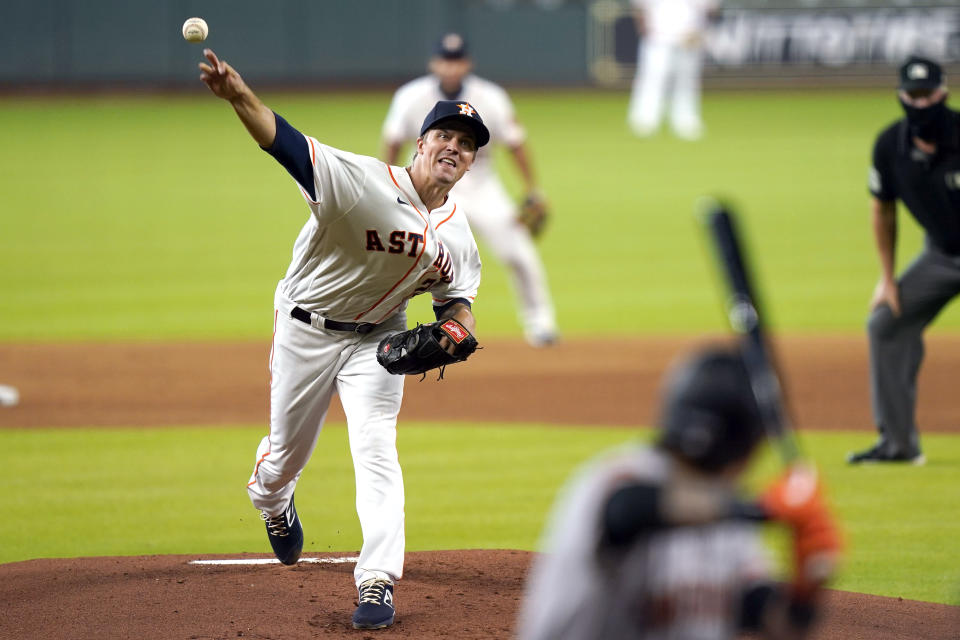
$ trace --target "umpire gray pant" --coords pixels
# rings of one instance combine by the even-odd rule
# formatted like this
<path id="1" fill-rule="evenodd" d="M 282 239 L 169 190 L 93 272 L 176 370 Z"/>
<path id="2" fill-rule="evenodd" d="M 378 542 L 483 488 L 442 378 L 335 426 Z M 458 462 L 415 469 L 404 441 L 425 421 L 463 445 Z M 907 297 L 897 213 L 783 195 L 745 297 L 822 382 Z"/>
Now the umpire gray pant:
<path id="1" fill-rule="evenodd" d="M 895 317 L 888 305 L 880 305 L 870 313 L 868 324 L 870 359 L 870 384 L 872 408 L 875 422 L 880 435 L 880 445 L 884 453 L 894 456 L 912 456 L 920 453 L 915 417 L 917 376 L 924 355 L 923 332 L 949 301 L 960 293 L 960 256 L 950 256 L 928 244 L 898 279 L 901 314 Z"/>

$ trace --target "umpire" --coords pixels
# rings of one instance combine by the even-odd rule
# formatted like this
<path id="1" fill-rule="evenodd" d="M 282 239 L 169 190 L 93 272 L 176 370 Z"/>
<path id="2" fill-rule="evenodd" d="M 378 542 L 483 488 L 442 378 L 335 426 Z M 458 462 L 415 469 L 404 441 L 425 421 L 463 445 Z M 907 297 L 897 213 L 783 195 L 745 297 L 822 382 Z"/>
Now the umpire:
<path id="1" fill-rule="evenodd" d="M 899 99 L 906 116 L 882 130 L 875 143 L 868 187 L 872 195 L 872 224 L 882 272 L 872 299 L 868 328 L 870 355 L 870 381 L 872 408 L 880 439 L 873 448 L 848 456 L 849 463 L 882 462 L 924 463 L 915 423 L 916 381 L 924 353 L 923 330 L 960 290 L 960 114 L 946 107 L 947 90 L 942 67 L 932 60 L 913 56 L 900 69 Z M 901 276 L 895 280 L 895 254 L 897 235 L 896 200 L 901 200 L 925 232 L 925 247 Z"/>

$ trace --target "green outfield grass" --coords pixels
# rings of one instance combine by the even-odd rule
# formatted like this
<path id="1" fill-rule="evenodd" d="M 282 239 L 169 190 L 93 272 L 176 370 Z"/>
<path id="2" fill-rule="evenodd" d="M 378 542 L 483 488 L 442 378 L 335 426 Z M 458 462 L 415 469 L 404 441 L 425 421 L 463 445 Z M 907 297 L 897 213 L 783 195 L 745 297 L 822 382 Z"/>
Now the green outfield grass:
<path id="1" fill-rule="evenodd" d="M 649 140 L 633 139 L 624 125 L 625 92 L 516 91 L 517 109 L 528 129 L 534 162 L 556 214 L 541 244 L 564 334 L 701 331 L 722 326 L 716 283 L 692 216 L 696 200 L 705 193 L 728 196 L 741 208 L 775 328 L 793 331 L 861 331 L 877 270 L 868 223 L 865 177 L 873 135 L 899 113 L 892 91 L 707 93 L 703 104 L 709 133 L 700 143 L 681 143 L 664 134 Z M 308 212 L 288 175 L 252 143 L 227 104 L 200 92 L 185 97 L 0 98 L 0 121 L 5 137 L 0 157 L 0 190 L 5 196 L 0 231 L 0 340 L 135 339 L 264 337 L 271 328 L 273 288 L 288 264 L 293 241 Z M 264 94 L 265 101 L 301 129 L 334 146 L 375 155 L 389 94 L 375 93 Z M 504 269 L 483 250 L 486 270 L 476 309 L 483 335 L 520 334 Z M 904 216 L 901 265 L 920 245 L 915 225 Z M 960 311 L 950 308 L 937 322 L 938 331 L 960 329 Z M 413 317 L 429 317 L 425 299 L 414 303 Z"/>
<path id="2" fill-rule="evenodd" d="M 899 111 L 892 92 L 724 92 L 705 95 L 706 139 L 691 145 L 664 135 L 641 141 L 630 136 L 625 125 L 626 93 L 592 91 L 516 92 L 517 108 L 530 133 L 531 152 L 555 214 L 541 246 L 565 336 L 717 331 L 725 327 L 709 256 L 693 221 L 694 204 L 705 193 L 729 197 L 741 210 L 774 330 L 794 332 L 861 332 L 877 270 L 869 228 L 865 180 L 872 138 Z M 166 97 L 1 98 L 0 343 L 17 341 L 267 339 L 272 328 L 272 296 L 307 210 L 288 175 L 250 140 L 228 105 L 201 93 Z M 243 491 L 261 428 L 0 430 L 6 484 L 0 498 L 0 563 L 32 558 L 96 555 L 267 551 L 261 523 Z M 399 443 L 407 486 L 408 549 L 415 550 L 474 547 L 533 549 L 553 494 L 575 465 L 594 452 L 634 437 L 629 430 L 404 424 Z M 867 445 L 867 434 L 811 434 L 804 440 L 823 467 L 850 539 L 849 555 L 837 588 L 956 604 L 960 580 L 960 524 L 952 510 L 960 473 L 960 437 L 924 435 L 928 466 L 850 469 L 841 463 L 845 451 Z M 310 551 L 355 551 L 361 542 L 353 507 L 353 478 L 343 426 L 329 425 L 297 493 Z M 374 155 L 389 93 L 264 94 L 265 101 L 297 126 L 330 145 Z M 485 276 L 476 307 L 480 337 L 520 335 L 506 274 L 482 245 Z M 920 245 L 920 233 L 904 215 L 899 263 L 904 264 Z M 957 332 L 960 312 L 955 304 L 939 317 L 933 331 Z M 767 455 L 752 476 L 754 484 L 773 473 L 776 465 Z M 428 319 L 427 299 L 412 304 L 412 319 Z M 518 181 L 508 173 L 508 186 L 518 194 Z"/>
<path id="3" fill-rule="evenodd" d="M 0 430 L 0 448 L 9 454 L 3 469 L 7 483 L 0 499 L 0 563 L 32 558 L 113 555 L 269 552 L 262 525 L 244 490 L 261 428 L 189 428 Z M 575 467 L 600 450 L 650 436 L 648 431 L 604 428 L 562 428 L 532 425 L 457 425 L 403 424 L 398 442 L 406 481 L 407 538 L 409 551 L 467 548 L 535 549 L 544 518 L 557 490 Z M 848 538 L 848 553 L 835 588 L 957 605 L 960 590 L 960 526 L 945 496 L 954 494 L 960 479 L 960 437 L 928 434 L 923 440 L 930 459 L 927 467 L 849 467 L 841 462 L 846 451 L 864 445 L 864 433 L 804 433 L 803 442 L 810 456 L 822 467 L 829 493 Z M 307 552 L 357 551 L 361 540 L 354 510 L 353 474 L 343 425 L 328 425 L 298 487 L 298 509 L 305 524 Z M 776 473 L 777 463 L 766 451 L 752 470 L 749 485 L 761 486 Z"/>

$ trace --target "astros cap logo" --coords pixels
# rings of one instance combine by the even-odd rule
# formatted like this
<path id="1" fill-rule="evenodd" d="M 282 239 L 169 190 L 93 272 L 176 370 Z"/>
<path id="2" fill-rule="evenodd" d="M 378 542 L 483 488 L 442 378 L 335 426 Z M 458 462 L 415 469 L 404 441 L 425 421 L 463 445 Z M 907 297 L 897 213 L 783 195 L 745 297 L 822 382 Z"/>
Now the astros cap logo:
<path id="1" fill-rule="evenodd" d="M 922 79 L 927 79 L 929 76 L 929 72 L 925 64 L 915 63 L 908 68 L 907 73 L 908 78 L 913 80 Z"/>
<path id="2" fill-rule="evenodd" d="M 457 105 L 460 110 L 459 114 L 473 117 L 475 113 L 475 109 L 467 103 L 460 103 Z"/>
<path id="3" fill-rule="evenodd" d="M 459 34 L 451 33 L 445 36 L 442 41 L 442 47 L 447 50 L 452 51 L 461 49 L 464 43 L 462 38 Z"/>

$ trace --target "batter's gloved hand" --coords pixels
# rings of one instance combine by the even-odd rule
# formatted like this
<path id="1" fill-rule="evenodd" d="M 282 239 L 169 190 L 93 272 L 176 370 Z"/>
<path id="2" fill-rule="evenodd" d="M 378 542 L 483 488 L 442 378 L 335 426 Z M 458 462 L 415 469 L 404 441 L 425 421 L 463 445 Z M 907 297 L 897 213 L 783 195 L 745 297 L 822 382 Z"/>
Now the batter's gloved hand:
<path id="1" fill-rule="evenodd" d="M 529 230 L 532 236 L 536 237 L 542 232 L 547 220 L 549 213 L 546 202 L 538 193 L 532 192 L 526 196 L 519 209 L 517 220 Z"/>
<path id="2" fill-rule="evenodd" d="M 424 374 L 431 369 L 440 368 L 440 378 L 446 365 L 466 360 L 478 347 L 478 340 L 459 322 L 453 318 L 439 322 L 419 325 L 415 328 L 384 338 L 379 344 L 377 352 L 377 361 L 392 374 Z M 452 348 L 450 352 L 441 343 L 443 337 Z"/>
<path id="3" fill-rule="evenodd" d="M 798 463 L 789 469 L 762 494 L 761 501 L 764 510 L 771 519 L 782 521 L 793 530 L 794 579 L 793 585 L 796 596 L 803 598 L 811 595 L 831 578 L 836 569 L 842 549 L 840 532 L 824 500 L 819 475 L 814 467 Z"/>

